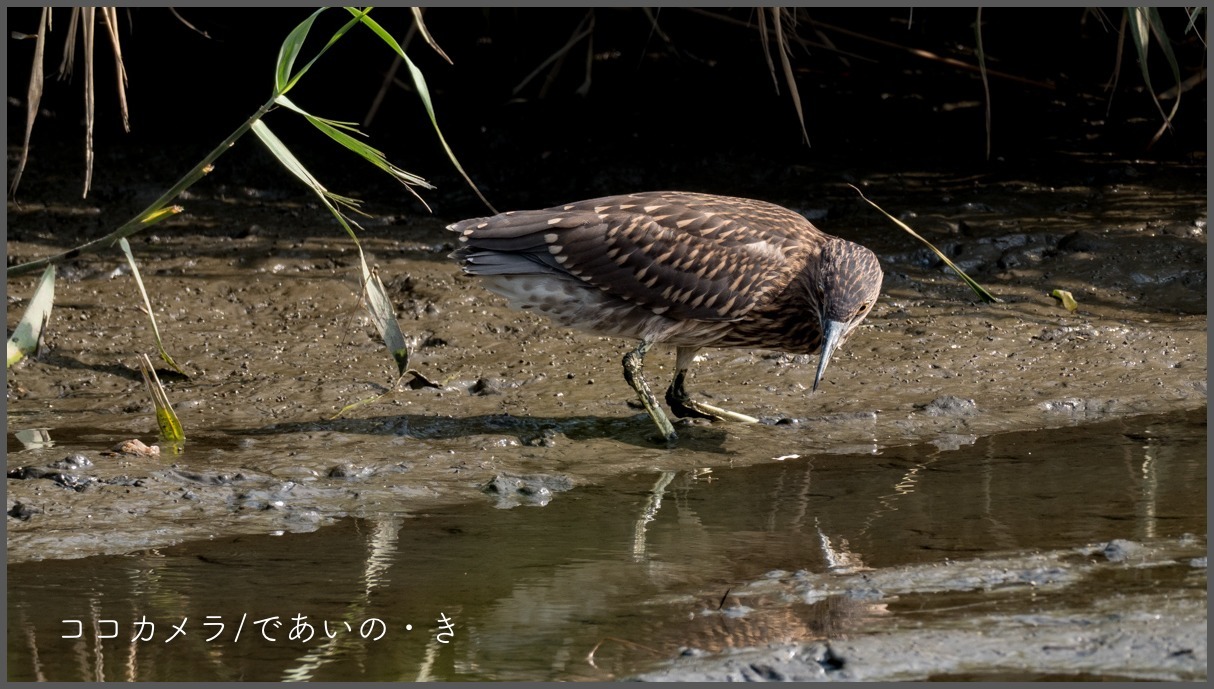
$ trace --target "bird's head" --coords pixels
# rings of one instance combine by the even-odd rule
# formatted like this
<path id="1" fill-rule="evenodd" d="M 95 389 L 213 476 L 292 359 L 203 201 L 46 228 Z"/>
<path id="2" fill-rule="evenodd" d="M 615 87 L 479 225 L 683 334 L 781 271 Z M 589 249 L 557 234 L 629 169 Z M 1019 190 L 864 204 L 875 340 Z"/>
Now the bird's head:
<path id="1" fill-rule="evenodd" d="M 813 386 L 816 390 L 832 355 L 849 337 L 870 311 L 878 298 L 883 278 L 883 274 L 876 256 L 872 251 L 858 244 L 839 238 L 831 238 L 822 248 L 817 271 L 810 287 L 817 310 L 821 331 L 820 358 Z"/>

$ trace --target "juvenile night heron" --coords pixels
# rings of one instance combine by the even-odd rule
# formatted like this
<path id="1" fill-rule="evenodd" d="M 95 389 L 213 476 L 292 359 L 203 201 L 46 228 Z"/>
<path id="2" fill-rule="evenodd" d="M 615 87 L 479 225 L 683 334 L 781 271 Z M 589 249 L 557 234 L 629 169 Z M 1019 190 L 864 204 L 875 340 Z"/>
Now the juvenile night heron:
<path id="1" fill-rule="evenodd" d="M 656 343 L 676 346 L 676 371 L 665 398 L 674 415 L 756 422 L 755 418 L 691 400 L 683 385 L 696 352 L 705 347 L 745 347 L 820 354 L 813 387 L 815 391 L 833 353 L 844 343 L 869 312 L 878 296 L 883 276 L 876 255 L 865 247 L 820 231 L 797 212 L 756 200 L 683 192 L 648 192 L 592 199 L 541 210 L 515 211 L 453 223 L 448 229 L 459 234 L 461 246 L 451 256 L 460 262 L 465 273 L 480 276 L 488 289 L 508 299 L 512 308 L 540 312 L 562 325 L 602 335 L 635 338 L 641 344 L 623 358 L 624 375 L 669 445 L 678 437 L 642 375 L 643 358 Z"/>

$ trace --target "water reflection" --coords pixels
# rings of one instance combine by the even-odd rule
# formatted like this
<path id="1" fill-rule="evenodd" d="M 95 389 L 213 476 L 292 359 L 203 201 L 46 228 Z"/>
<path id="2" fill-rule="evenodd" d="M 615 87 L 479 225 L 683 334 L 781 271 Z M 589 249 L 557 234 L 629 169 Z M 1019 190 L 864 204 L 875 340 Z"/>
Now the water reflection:
<path id="1" fill-rule="evenodd" d="M 984 438 L 950 451 L 933 446 L 899 448 L 878 456 L 804 456 L 756 467 L 639 474 L 563 493 L 543 508 L 496 509 L 484 504 L 413 515 L 403 503 L 397 513 L 347 520 L 314 533 L 217 539 L 123 556 L 9 565 L 9 678 L 15 680 L 442 680 L 615 679 L 676 655 L 684 646 L 707 650 L 865 633 L 906 615 L 878 592 L 853 584 L 871 572 L 1000 553 L 1062 549 L 1119 538 L 1144 540 L 1206 534 L 1205 410 L 1178 418 L 1140 418 L 1088 427 Z M 1193 582 L 1145 569 L 1140 576 L 1155 586 L 1193 586 Z M 452 637 L 442 637 L 441 619 L 453 620 Z"/>

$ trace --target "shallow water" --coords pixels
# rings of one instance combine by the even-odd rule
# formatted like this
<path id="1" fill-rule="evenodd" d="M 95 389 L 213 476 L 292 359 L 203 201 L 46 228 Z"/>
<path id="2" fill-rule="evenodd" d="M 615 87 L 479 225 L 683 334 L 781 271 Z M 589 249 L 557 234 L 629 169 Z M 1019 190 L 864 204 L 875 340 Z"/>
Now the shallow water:
<path id="1" fill-rule="evenodd" d="M 1129 619 L 1177 605 L 1204 617 L 1206 528 L 1206 423 L 1204 410 L 1166 416 L 1142 416 L 1070 428 L 988 436 L 948 451 L 929 444 L 892 449 L 876 454 L 791 456 L 779 462 L 734 468 L 717 455 L 710 470 L 631 473 L 554 494 L 547 506 L 494 509 L 492 500 L 415 514 L 403 500 L 396 518 L 345 519 L 311 533 L 228 537 L 114 556 L 9 564 L 8 656 L 10 680 L 523 680 L 616 679 L 661 668 L 684 649 L 706 654 L 775 642 L 867 638 L 907 630 L 919 635 L 960 629 L 990 616 L 1041 626 L 1055 612 Z M 1054 677 L 1094 679 L 1144 675 L 1115 661 L 1066 673 L 1027 659 L 992 669 L 925 664 L 918 678 Z M 1204 643 L 1193 662 L 1156 678 L 1195 679 L 1205 675 Z M 299 615 L 312 625 L 309 641 L 288 639 Z M 452 637 L 440 636 L 439 619 L 453 621 Z M 1020 658 L 1015 641 L 1004 646 L 1009 658 Z"/>

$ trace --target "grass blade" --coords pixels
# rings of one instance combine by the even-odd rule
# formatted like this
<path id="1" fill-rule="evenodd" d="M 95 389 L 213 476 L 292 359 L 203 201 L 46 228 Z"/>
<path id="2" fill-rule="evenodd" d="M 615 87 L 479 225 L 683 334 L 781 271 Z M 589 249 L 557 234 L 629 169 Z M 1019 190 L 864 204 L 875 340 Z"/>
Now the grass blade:
<path id="1" fill-rule="evenodd" d="M 327 204 L 331 202 L 355 212 L 361 212 L 358 208 L 361 202 L 356 199 L 336 194 L 324 187 L 303 165 L 285 145 L 268 127 L 263 121 L 259 120 L 252 125 L 251 129 L 274 156 L 294 175 L 320 196 Z M 357 237 L 345 222 L 346 218 L 339 213 L 339 217 L 351 235 L 357 242 Z"/>
<path id="2" fill-rule="evenodd" d="M 388 390 L 383 393 L 359 400 L 342 407 L 332 418 L 337 419 L 362 406 L 376 402 L 397 391 L 405 377 L 411 375 L 410 388 L 417 389 L 424 387 L 442 388 L 443 384 L 432 381 L 414 369 L 409 368 L 410 351 L 395 316 L 391 301 L 379 277 L 377 267 L 368 270 L 364 259 L 362 265 L 364 272 L 364 293 L 368 310 L 387 347 L 397 365 L 398 375 Z"/>
<path id="3" fill-rule="evenodd" d="M 27 93 L 26 105 L 27 117 L 24 141 L 19 162 L 13 176 L 9 189 L 9 194 L 14 196 L 28 161 L 32 131 L 35 120 L 39 111 L 45 77 L 44 64 L 46 33 L 50 16 L 51 8 L 45 7 L 42 11 L 38 31 L 35 37 L 35 45 L 30 77 Z"/>
<path id="4" fill-rule="evenodd" d="M 361 10 L 347 8 L 355 17 L 338 29 L 321 50 L 305 65 L 298 72 L 291 74 L 292 68 L 316 18 L 326 8 L 322 8 L 311 15 L 293 30 L 281 47 L 276 73 L 276 86 L 275 95 L 282 95 L 291 89 L 320 57 L 326 53 L 339 39 L 362 19 L 370 9 Z"/>
<path id="5" fill-rule="evenodd" d="M 1148 13 L 1152 33 L 1161 47 L 1171 71 L 1176 85 L 1176 97 L 1171 111 L 1167 116 L 1165 124 L 1152 140 L 1151 144 L 1161 136 L 1165 128 L 1170 128 L 1173 119 L 1178 111 L 1181 95 L 1183 91 L 1183 83 L 1178 62 L 1171 45 L 1171 41 L 1167 34 L 1158 8 L 1152 6 Z M 1159 97 L 1153 96 L 1157 103 Z"/>
<path id="6" fill-rule="evenodd" d="M 759 30 L 761 47 L 771 76 L 773 80 L 773 85 L 778 96 L 779 94 L 779 83 L 770 51 L 765 7 L 757 7 L 758 17 L 757 25 Z"/>
<path id="7" fill-rule="evenodd" d="M 400 56 L 410 72 L 416 90 L 428 114 L 440 142 L 453 165 L 481 200 L 493 213 L 497 213 L 496 209 L 492 206 L 462 167 L 444 136 L 438 123 L 431 97 L 424 76 L 420 70 L 405 53 L 397 41 L 380 25 L 364 13 L 359 14 L 353 8 L 346 8 L 352 13 L 356 14 L 356 18 L 369 28 Z"/>
<path id="8" fill-rule="evenodd" d="M 23 358 L 34 353 L 38 349 L 44 328 L 49 319 L 54 300 L 55 265 L 47 266 L 41 277 L 26 309 L 8 341 L 7 350 L 7 363 L 6 368 L 10 368 Z"/>
<path id="9" fill-rule="evenodd" d="M 82 9 L 83 14 L 81 22 L 85 63 L 85 155 L 86 165 L 84 186 L 82 198 L 86 197 L 91 187 L 94 165 L 94 136 L 95 114 L 94 63 L 95 8 L 86 7 Z"/>
<path id="10" fill-rule="evenodd" d="M 868 199 L 858 187 L 849 184 L 860 196 L 863 200 L 873 207 L 895 224 L 928 247 L 971 288 L 984 302 L 991 303 L 1003 302 L 1002 300 L 994 296 L 964 272 L 937 248 L 907 225 L 891 215 L 874 202 Z"/>
<path id="11" fill-rule="evenodd" d="M 1126 29 L 1128 18 L 1128 13 L 1122 13 L 1120 23 L 1117 32 L 1117 40 L 1114 64 L 1114 69 L 1111 78 L 1111 84 L 1105 88 L 1109 93 L 1108 103 L 1106 109 L 1106 118 L 1112 113 L 1113 99 L 1116 93 L 1117 86 L 1119 79 L 1123 58 Z"/>
<path id="12" fill-rule="evenodd" d="M 390 163 L 383 152 L 346 132 L 352 132 L 361 136 L 365 136 L 353 123 L 337 121 L 312 115 L 295 104 L 285 96 L 279 96 L 275 102 L 305 117 L 310 123 L 335 141 L 386 172 L 403 185 L 429 210 L 429 205 L 410 187 L 419 186 L 429 189 L 436 188 L 422 177 L 406 171 Z"/>
<path id="13" fill-rule="evenodd" d="M 120 37 L 118 31 L 118 21 L 117 8 L 113 7 L 102 8 L 104 23 L 108 33 L 115 61 L 116 69 L 117 93 L 124 132 L 130 133 L 129 111 L 126 93 L 128 80 L 122 55 Z"/>
<path id="14" fill-rule="evenodd" d="M 402 377 L 408 369 L 409 353 L 405 339 L 394 314 L 394 310 L 385 288 L 374 271 L 368 266 L 361 245 L 349 219 L 340 210 L 340 201 L 319 182 L 269 129 L 263 122 L 259 121 L 251 127 L 274 156 L 293 174 L 301 180 L 316 194 L 354 241 L 359 257 L 367 308 Z"/>
<path id="15" fill-rule="evenodd" d="M 322 7 L 316 11 L 293 29 L 284 40 L 280 47 L 276 68 L 275 89 L 277 93 L 284 93 L 289 90 L 293 82 L 291 73 L 297 58 L 316 18 L 327 9 Z"/>
<path id="16" fill-rule="evenodd" d="M 1202 15 L 1205 11 L 1205 7 L 1196 7 L 1194 8 L 1185 8 L 1185 10 L 1189 15 L 1189 19 L 1184 32 L 1187 34 L 1196 30 L 1196 22 Z M 1205 44 L 1204 38 L 1198 33 L 1198 38 Z"/>
<path id="17" fill-rule="evenodd" d="M 451 65 L 455 64 L 437 43 L 429 31 L 423 20 L 423 16 L 424 8 L 415 6 L 411 8 L 415 23 L 424 40 L 445 60 Z"/>
<path id="18" fill-rule="evenodd" d="M 153 402 L 160 438 L 164 441 L 171 443 L 179 443 L 185 440 L 183 428 L 168 399 L 167 394 L 150 361 L 146 354 L 141 354 L 139 360 L 141 372 L 144 381 Z"/>
<path id="19" fill-rule="evenodd" d="M 1129 27 L 1138 56 L 1143 79 L 1148 91 L 1164 122 L 1148 143 L 1148 148 L 1156 142 L 1171 125 L 1180 104 L 1181 79 L 1178 64 L 1172 51 L 1157 8 L 1147 7 L 1136 7 L 1125 10 L 1129 15 Z M 1154 88 L 1151 83 L 1148 64 L 1148 57 L 1150 38 L 1153 33 L 1162 48 L 1172 70 L 1177 86 L 1177 95 L 1170 113 L 1165 113 Z"/>
<path id="20" fill-rule="evenodd" d="M 367 302 L 367 308 L 383 340 L 397 365 L 399 375 L 403 376 L 408 370 L 409 362 L 409 353 L 407 344 L 395 316 L 394 308 L 376 268 L 368 270 L 364 260 L 363 264 L 364 276 L 364 292 Z"/>
<path id="21" fill-rule="evenodd" d="M 777 7 L 771 9 L 772 13 L 776 47 L 780 60 L 786 83 L 801 127 L 804 143 L 809 147 L 810 141 L 804 119 L 804 114 L 789 55 L 790 49 L 788 40 L 784 34 L 781 8 Z"/>
<path id="22" fill-rule="evenodd" d="M 167 352 L 164 347 L 151 304 L 128 241 L 124 236 L 119 240 L 119 244 L 125 255 L 132 270 L 132 275 L 135 280 L 143 300 L 148 317 L 151 324 L 154 337 L 160 357 L 174 370 L 187 378 L 189 377 L 176 363 Z"/>

